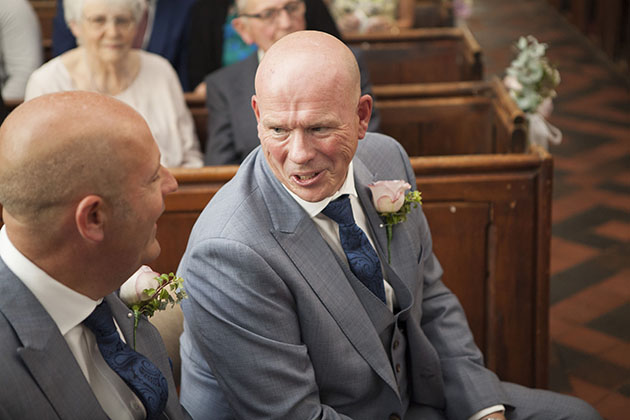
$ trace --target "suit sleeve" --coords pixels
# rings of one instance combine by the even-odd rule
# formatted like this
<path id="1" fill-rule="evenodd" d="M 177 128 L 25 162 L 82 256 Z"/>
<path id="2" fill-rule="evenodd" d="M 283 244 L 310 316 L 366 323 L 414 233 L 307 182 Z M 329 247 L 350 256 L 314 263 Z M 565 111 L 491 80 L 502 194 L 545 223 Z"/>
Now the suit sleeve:
<path id="1" fill-rule="evenodd" d="M 302 343 L 300 323 L 296 311 L 296 303 L 287 285 L 265 260 L 251 248 L 239 242 L 223 239 L 211 239 L 200 243 L 188 252 L 182 263 L 181 275 L 187 278 L 189 297 L 183 305 L 187 328 L 193 339 L 200 354 L 194 355 L 208 363 L 237 418 L 257 419 L 348 419 L 328 406 L 321 404 L 313 368 L 306 345 Z"/>
<path id="2" fill-rule="evenodd" d="M 420 240 L 422 248 L 418 267 L 422 267 L 423 295 L 421 309 L 421 328 L 437 352 L 442 372 L 447 415 L 451 418 L 464 420 L 481 410 L 497 404 L 509 403 L 497 376 L 484 366 L 482 354 L 475 343 L 463 309 L 458 299 L 445 285 L 442 280 L 443 271 L 432 249 L 432 239 L 425 216 L 422 212 L 417 212 Z M 406 169 L 408 181 L 416 189 L 415 175 L 404 150 L 399 146 Z"/>
<path id="3" fill-rule="evenodd" d="M 208 132 L 206 141 L 205 156 L 205 165 L 218 165 L 239 164 L 242 159 L 235 146 L 231 115 L 227 93 L 221 89 L 221 81 L 211 75 L 206 78 L 208 117 Z"/>

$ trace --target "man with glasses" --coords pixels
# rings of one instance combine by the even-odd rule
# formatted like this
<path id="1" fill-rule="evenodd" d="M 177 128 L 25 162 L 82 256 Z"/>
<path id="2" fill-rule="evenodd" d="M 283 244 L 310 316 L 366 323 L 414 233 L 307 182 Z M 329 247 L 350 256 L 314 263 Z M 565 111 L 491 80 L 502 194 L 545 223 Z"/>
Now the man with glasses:
<path id="1" fill-rule="evenodd" d="M 265 52 L 277 41 L 288 34 L 306 29 L 305 13 L 309 3 L 301 0 L 237 0 L 238 17 L 233 20 L 232 24 L 245 43 L 258 45 L 258 51 L 239 63 L 218 70 L 206 77 L 207 93 L 207 106 L 209 110 L 208 133 L 205 154 L 205 165 L 239 164 L 259 144 L 257 136 L 256 121 L 250 105 L 251 98 L 254 93 L 254 79 L 257 67 Z M 363 94 L 371 94 L 371 86 L 367 70 L 361 66 L 361 89 Z M 374 111 L 369 126 L 369 131 L 377 131 L 380 124 L 380 117 Z"/>

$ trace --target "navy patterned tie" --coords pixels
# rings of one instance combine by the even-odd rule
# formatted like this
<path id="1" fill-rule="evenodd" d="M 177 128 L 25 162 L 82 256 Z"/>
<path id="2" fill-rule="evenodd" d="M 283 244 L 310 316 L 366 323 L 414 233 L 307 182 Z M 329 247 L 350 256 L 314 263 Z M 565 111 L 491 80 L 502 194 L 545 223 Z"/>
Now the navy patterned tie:
<path id="1" fill-rule="evenodd" d="M 355 222 L 353 215 L 350 201 L 348 195 L 343 195 L 335 200 L 330 202 L 322 212 L 326 216 L 338 223 L 341 244 L 350 266 L 351 270 L 358 279 L 373 293 L 384 302 L 386 302 L 383 277 L 379 259 L 374 249 L 371 245 L 366 235 Z"/>
<path id="2" fill-rule="evenodd" d="M 144 404 L 147 414 L 147 419 L 157 419 L 164 410 L 168 397 L 168 385 L 165 378 L 157 366 L 144 356 L 135 351 L 121 339 L 114 324 L 111 311 L 106 301 L 102 301 L 94 310 L 83 323 L 94 333 L 98 347 L 105 361 L 125 382 Z"/>

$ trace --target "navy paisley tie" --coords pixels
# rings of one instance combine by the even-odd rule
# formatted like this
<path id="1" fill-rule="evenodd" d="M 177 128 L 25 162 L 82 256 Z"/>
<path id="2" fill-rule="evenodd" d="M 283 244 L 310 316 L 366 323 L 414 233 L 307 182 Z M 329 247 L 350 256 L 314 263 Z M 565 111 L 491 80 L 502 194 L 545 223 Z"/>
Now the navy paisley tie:
<path id="1" fill-rule="evenodd" d="M 353 215 L 350 201 L 348 195 L 343 195 L 335 200 L 330 202 L 322 212 L 326 216 L 338 223 L 340 239 L 342 247 L 347 258 L 352 272 L 368 289 L 385 303 L 386 302 L 383 278 L 379 259 L 374 249 L 371 245 L 366 235 L 355 222 Z"/>
<path id="2" fill-rule="evenodd" d="M 148 420 L 157 419 L 164 410 L 168 397 L 168 384 L 160 370 L 147 358 L 134 350 L 121 339 L 114 324 L 111 311 L 106 301 L 102 301 L 94 310 L 83 323 L 94 333 L 98 347 L 105 361 L 123 380 L 139 398 L 145 406 Z"/>

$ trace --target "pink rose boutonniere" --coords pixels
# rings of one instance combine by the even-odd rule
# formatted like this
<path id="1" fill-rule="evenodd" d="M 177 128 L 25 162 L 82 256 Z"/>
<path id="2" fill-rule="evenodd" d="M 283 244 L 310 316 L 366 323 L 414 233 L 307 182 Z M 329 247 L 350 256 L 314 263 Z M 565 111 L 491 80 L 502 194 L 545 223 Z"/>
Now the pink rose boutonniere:
<path id="1" fill-rule="evenodd" d="M 391 259 L 390 246 L 393 234 L 393 225 L 406 221 L 407 215 L 411 210 L 412 204 L 415 209 L 421 202 L 421 193 L 418 191 L 410 191 L 405 194 L 412 186 L 403 180 L 391 180 L 389 181 L 379 181 L 368 185 L 371 191 L 373 201 L 375 208 L 384 222 L 381 226 L 386 228 L 387 236 L 388 263 L 391 263 Z"/>
<path id="2" fill-rule="evenodd" d="M 143 265 L 120 287 L 120 299 L 133 311 L 134 317 L 133 348 L 135 349 L 136 343 L 136 331 L 140 315 L 143 314 L 149 317 L 153 316 L 156 311 L 165 309 L 169 303 L 173 306 L 181 302 L 187 295 L 183 287 L 183 279 L 171 273 L 167 274 L 160 274 L 153 271 L 150 267 Z"/>

